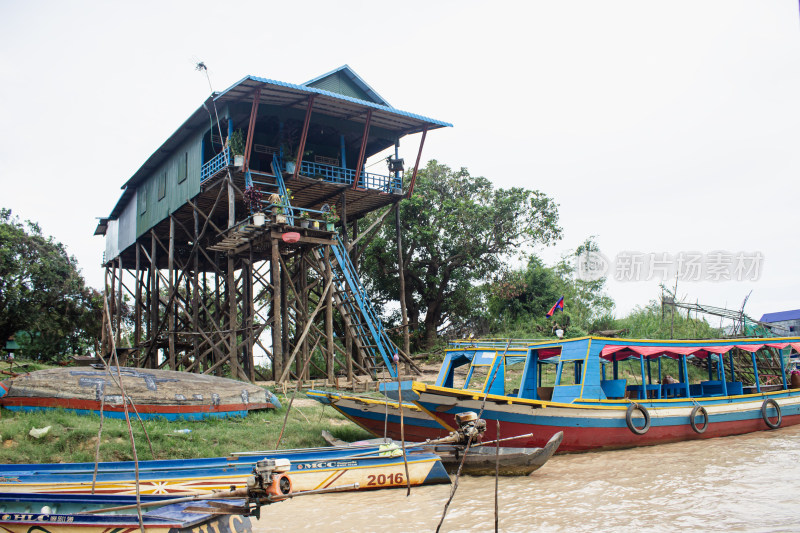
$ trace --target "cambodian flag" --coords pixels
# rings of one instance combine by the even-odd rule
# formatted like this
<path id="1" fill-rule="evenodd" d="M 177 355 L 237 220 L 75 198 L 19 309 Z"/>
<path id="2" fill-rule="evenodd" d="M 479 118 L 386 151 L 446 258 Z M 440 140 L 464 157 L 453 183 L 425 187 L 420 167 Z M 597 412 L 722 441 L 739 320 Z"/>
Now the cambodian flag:
<path id="1" fill-rule="evenodd" d="M 563 296 L 559 298 L 559 299 L 554 305 L 548 312 L 546 315 L 548 317 L 552 317 L 556 310 L 559 309 L 563 311 L 564 307 L 564 298 Z"/>

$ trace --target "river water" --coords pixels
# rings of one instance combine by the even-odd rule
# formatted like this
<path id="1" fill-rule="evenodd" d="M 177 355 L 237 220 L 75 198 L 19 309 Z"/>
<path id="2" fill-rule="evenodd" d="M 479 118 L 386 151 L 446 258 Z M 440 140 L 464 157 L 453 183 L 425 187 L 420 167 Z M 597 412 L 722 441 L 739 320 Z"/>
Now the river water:
<path id="1" fill-rule="evenodd" d="M 531 476 L 499 479 L 499 530 L 508 532 L 639 531 L 740 531 L 755 532 L 800 531 L 800 425 L 787 428 L 744 435 L 616 451 L 556 456 Z M 304 497 L 263 508 L 262 518 L 254 523 L 254 530 L 263 533 L 279 531 L 348 532 L 402 532 L 435 531 L 451 487 L 442 485 L 414 488 L 407 499 L 405 489 L 332 494 Z M 494 477 L 462 477 L 450 508 L 441 531 L 494 531 Z"/>

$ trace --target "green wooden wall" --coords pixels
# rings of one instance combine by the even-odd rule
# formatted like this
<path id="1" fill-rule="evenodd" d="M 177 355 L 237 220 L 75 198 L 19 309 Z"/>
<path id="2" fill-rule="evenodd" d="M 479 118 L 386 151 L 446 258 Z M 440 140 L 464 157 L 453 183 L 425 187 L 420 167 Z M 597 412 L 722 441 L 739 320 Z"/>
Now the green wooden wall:
<path id="1" fill-rule="evenodd" d="M 148 231 L 181 207 L 190 199 L 197 195 L 200 191 L 201 143 L 202 133 L 198 133 L 183 144 L 142 182 L 137 186 L 137 238 Z"/>

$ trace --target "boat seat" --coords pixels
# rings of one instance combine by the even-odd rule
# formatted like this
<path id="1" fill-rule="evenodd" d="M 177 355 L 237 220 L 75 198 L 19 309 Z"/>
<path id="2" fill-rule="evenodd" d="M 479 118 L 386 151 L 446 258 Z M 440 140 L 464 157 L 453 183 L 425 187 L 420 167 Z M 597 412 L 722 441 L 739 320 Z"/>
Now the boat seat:
<path id="1" fill-rule="evenodd" d="M 720 396 L 724 394 L 723 384 L 722 381 L 716 380 L 710 380 L 701 382 L 702 396 Z"/>
<path id="2" fill-rule="evenodd" d="M 663 398 L 676 398 L 685 397 L 686 393 L 686 385 L 683 383 L 668 383 L 661 386 Z"/>
<path id="3" fill-rule="evenodd" d="M 537 387 L 537 396 L 539 400 L 548 401 L 552 400 L 553 387 Z"/>
<path id="4" fill-rule="evenodd" d="M 728 382 L 726 383 L 728 395 L 743 395 L 743 382 L 736 382 Z"/>
<path id="5" fill-rule="evenodd" d="M 617 379 L 613 380 L 601 380 L 600 384 L 603 391 L 607 398 L 612 399 L 621 399 L 625 397 L 626 383 L 627 379 Z"/>

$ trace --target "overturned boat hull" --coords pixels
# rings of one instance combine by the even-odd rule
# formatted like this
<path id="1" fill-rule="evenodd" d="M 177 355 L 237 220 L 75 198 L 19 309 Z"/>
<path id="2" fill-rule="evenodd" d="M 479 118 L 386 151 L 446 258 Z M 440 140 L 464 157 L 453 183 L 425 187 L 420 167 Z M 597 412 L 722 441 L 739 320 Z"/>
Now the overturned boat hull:
<path id="1" fill-rule="evenodd" d="M 280 408 L 280 403 L 273 393 L 257 386 L 225 378 L 182 372 L 121 367 L 106 369 L 82 368 L 61 368 L 41 370 L 17 376 L 0 382 L 0 406 L 11 410 L 26 411 L 63 408 L 82 414 L 99 414 L 102 408 L 103 415 L 112 418 L 124 418 L 123 394 L 116 381 L 121 378 L 126 393 L 143 419 L 162 417 L 169 420 L 195 420 L 216 417 L 243 417 L 251 410 Z"/>

